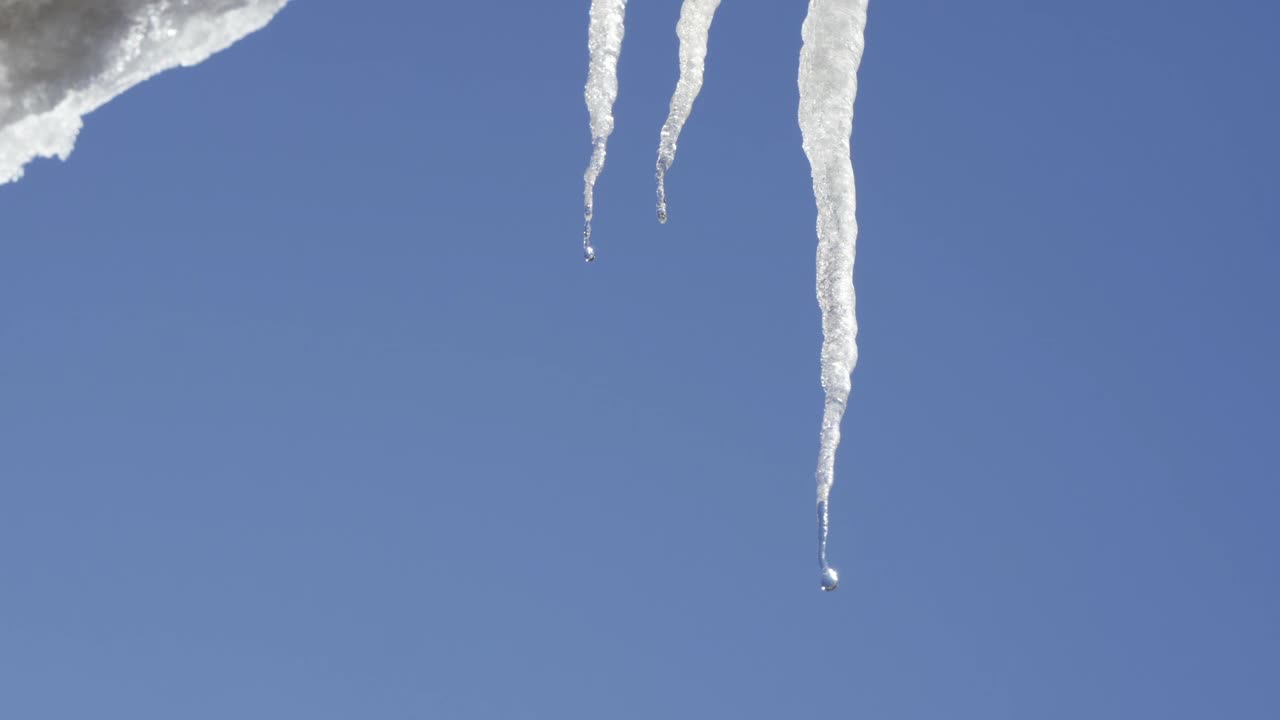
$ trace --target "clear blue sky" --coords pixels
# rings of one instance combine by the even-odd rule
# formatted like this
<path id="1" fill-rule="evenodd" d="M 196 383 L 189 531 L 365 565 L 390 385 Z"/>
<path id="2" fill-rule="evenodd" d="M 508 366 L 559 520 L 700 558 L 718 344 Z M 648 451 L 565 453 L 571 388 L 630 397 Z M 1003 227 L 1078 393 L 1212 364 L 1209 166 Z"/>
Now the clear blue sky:
<path id="1" fill-rule="evenodd" d="M 857 270 L 861 348 L 833 500 L 832 552 L 843 582 L 834 595 L 818 591 L 812 490 L 820 410 L 813 198 L 795 116 L 802 2 L 725 1 L 712 32 L 707 80 L 669 179 L 671 223 L 653 219 L 655 144 L 677 74 L 676 0 L 631 3 L 609 161 L 597 191 L 597 264 L 580 262 L 581 178 L 590 147 L 583 91 L 588 2 L 404 3 L 378 9 L 295 1 L 268 28 L 199 67 L 159 76 L 91 115 L 70 162 L 39 161 L 0 194 L 0 713 L 15 720 L 763 718 L 1272 720 L 1280 715 L 1277 322 L 1280 12 L 1270 2 L 873 2 L 854 133 L 861 229 Z"/>

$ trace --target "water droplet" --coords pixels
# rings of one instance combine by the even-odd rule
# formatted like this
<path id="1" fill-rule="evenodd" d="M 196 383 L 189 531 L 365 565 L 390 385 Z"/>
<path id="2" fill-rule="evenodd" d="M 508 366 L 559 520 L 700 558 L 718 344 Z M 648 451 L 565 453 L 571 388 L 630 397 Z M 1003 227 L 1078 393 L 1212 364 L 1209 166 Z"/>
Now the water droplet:
<path id="1" fill-rule="evenodd" d="M 838 588 L 839 581 L 838 574 L 835 568 L 828 566 L 824 566 L 821 571 L 821 587 L 823 591 L 831 592 Z"/>
<path id="2" fill-rule="evenodd" d="M 589 263 L 596 261 L 596 254 L 594 248 L 588 245 L 584 249 L 584 260 Z"/>

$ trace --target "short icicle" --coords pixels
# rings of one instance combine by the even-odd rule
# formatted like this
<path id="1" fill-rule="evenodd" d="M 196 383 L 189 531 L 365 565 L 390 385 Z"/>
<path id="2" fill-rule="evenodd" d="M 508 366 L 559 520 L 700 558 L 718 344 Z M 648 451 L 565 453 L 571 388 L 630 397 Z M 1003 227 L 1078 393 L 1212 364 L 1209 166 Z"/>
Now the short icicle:
<path id="1" fill-rule="evenodd" d="M 680 45 L 679 55 L 680 73 L 676 88 L 671 99 L 669 114 L 661 130 L 656 168 L 657 190 L 657 211 L 659 222 L 665 223 L 667 219 L 665 176 L 674 161 L 679 135 L 691 112 L 693 104 L 703 84 L 705 61 L 708 49 L 708 37 L 714 14 L 721 0 L 684 0 L 677 28 Z"/>
<path id="2" fill-rule="evenodd" d="M 618 94 L 617 65 L 623 41 L 626 0 L 591 0 L 589 27 L 589 71 L 585 89 L 585 100 L 589 112 L 593 146 L 591 158 L 585 174 L 583 251 L 585 261 L 595 261 L 596 254 L 591 241 L 595 183 L 604 166 L 608 138 L 614 127 L 612 108 Z"/>

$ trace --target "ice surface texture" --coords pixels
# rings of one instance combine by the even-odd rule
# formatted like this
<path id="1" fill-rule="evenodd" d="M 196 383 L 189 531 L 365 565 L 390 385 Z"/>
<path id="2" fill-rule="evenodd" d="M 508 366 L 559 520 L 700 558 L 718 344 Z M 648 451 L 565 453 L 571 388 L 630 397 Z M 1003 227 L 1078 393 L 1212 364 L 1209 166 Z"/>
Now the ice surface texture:
<path id="1" fill-rule="evenodd" d="M 20 179 L 24 165 L 37 156 L 68 158 L 82 124 L 82 117 L 134 85 L 169 68 L 194 65 L 266 25 L 288 0 L 0 0 L 0 184 Z"/>

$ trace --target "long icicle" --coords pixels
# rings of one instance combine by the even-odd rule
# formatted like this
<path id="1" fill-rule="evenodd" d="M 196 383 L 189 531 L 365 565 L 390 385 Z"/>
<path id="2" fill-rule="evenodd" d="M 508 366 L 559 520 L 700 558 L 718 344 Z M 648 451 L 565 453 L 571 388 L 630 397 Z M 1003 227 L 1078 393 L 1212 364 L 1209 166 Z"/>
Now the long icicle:
<path id="1" fill-rule="evenodd" d="M 855 187 L 850 148 L 858 69 L 863 52 L 868 0 L 811 0 L 803 27 L 798 81 L 800 98 L 798 115 L 804 150 L 810 162 L 817 210 L 817 295 L 822 315 L 821 381 L 826 395 L 822 424 L 819 459 L 816 473 L 821 583 L 823 590 L 835 590 L 839 576 L 828 562 L 826 552 L 830 494 L 834 479 L 834 459 L 840 439 L 840 427 L 851 385 L 850 376 L 857 361 L 855 302 L 853 271 L 857 233 Z"/>
<path id="2" fill-rule="evenodd" d="M 669 114 L 661 130 L 656 168 L 657 190 L 657 211 L 659 222 L 666 223 L 667 217 L 665 175 L 673 163 L 677 148 L 677 141 L 703 83 L 708 37 L 714 14 L 722 0 L 684 0 L 677 28 L 680 45 L 679 55 L 680 73 L 676 88 L 671 99 Z"/>
<path id="3" fill-rule="evenodd" d="M 595 183 L 604 165 L 608 138 L 614 127 L 612 108 L 618 94 L 617 65 L 623 38 L 626 0 L 592 0 L 589 25 L 589 71 L 585 89 L 585 100 L 590 116 L 593 149 L 590 161 L 584 176 L 584 218 L 583 251 L 586 262 L 595 261 L 595 252 L 591 241 Z"/>

